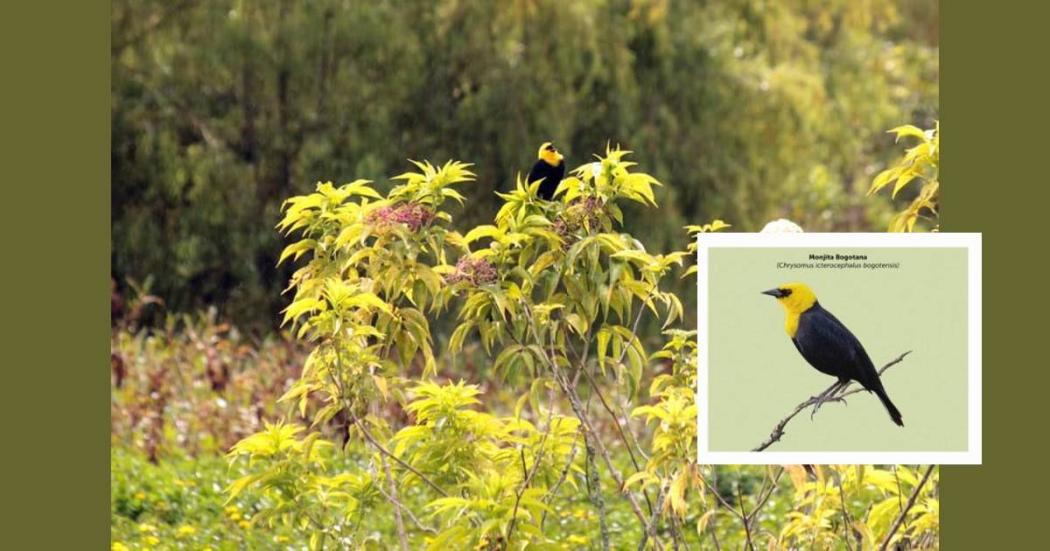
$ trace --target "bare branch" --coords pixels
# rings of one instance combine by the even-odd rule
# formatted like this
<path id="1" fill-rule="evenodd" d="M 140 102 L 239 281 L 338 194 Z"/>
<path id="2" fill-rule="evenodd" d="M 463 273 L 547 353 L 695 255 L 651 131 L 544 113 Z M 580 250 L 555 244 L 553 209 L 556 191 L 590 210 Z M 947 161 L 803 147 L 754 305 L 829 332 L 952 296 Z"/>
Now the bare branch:
<path id="1" fill-rule="evenodd" d="M 888 547 L 894 535 L 903 523 L 907 514 L 914 505 L 922 489 L 926 483 L 935 467 L 934 465 L 929 465 L 925 471 L 923 476 L 913 490 L 904 508 L 902 509 L 890 528 L 879 548 L 880 551 L 885 551 Z"/>
<path id="2" fill-rule="evenodd" d="M 737 493 L 737 497 L 740 509 L 740 514 L 739 516 L 742 520 L 744 526 L 747 546 L 749 550 L 754 551 L 755 549 L 752 538 L 749 519 L 749 515 L 745 508 L 744 500 L 739 483 L 735 483 Z"/>
<path id="3" fill-rule="evenodd" d="M 759 497 L 756 502 L 756 506 L 748 516 L 748 523 L 752 522 L 759 512 L 765 505 L 776 490 L 780 480 L 785 470 L 783 466 L 779 466 L 776 474 L 772 477 L 770 485 L 764 491 L 759 493 Z"/>
<path id="4" fill-rule="evenodd" d="M 663 504 L 666 494 L 666 484 L 661 484 L 656 500 L 656 505 L 651 515 L 650 524 L 655 526 L 658 521 L 658 516 L 663 506 Z M 648 540 L 648 534 L 644 532 L 637 548 L 640 551 L 644 551 Z"/>
<path id="5" fill-rule="evenodd" d="M 779 421 L 774 427 L 769 437 L 750 451 L 757 452 L 765 450 L 774 443 L 779 441 L 785 433 L 785 427 L 793 418 L 810 406 L 816 406 L 820 401 L 815 398 L 811 397 L 798 405 L 791 413 Z M 853 381 L 840 387 L 836 392 L 831 391 L 836 387 L 841 385 L 836 381 L 818 396 L 830 393 L 824 401 L 844 401 L 845 397 L 864 390 L 860 388 L 847 391 L 854 383 Z M 912 351 L 907 351 L 883 366 L 878 372 L 880 377 L 886 370 L 902 361 Z"/>

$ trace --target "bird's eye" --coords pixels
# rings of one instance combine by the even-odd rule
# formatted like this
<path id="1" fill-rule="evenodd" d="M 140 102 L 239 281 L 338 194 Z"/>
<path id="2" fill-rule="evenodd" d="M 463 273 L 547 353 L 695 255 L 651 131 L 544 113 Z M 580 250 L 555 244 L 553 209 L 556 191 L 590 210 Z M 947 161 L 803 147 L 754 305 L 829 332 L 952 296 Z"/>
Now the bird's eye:
<path id="1" fill-rule="evenodd" d="M 781 296 L 783 297 L 787 297 L 791 295 L 792 291 L 791 289 L 779 289 L 781 292 Z"/>

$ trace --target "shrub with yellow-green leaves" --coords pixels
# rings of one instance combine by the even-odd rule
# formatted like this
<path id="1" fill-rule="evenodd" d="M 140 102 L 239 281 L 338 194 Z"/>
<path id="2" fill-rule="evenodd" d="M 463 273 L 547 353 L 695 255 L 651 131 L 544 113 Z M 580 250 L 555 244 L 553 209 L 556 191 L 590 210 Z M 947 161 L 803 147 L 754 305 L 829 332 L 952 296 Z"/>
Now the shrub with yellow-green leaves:
<path id="1" fill-rule="evenodd" d="M 595 162 L 577 168 L 559 185 L 553 202 L 538 199 L 536 182 L 517 181 L 492 223 L 459 234 L 444 204 L 463 199 L 455 187 L 475 179 L 467 164 L 452 161 L 440 166 L 422 162 L 384 197 L 362 179 L 342 186 L 319 184 L 315 193 L 287 200 L 279 229 L 298 238 L 280 256 L 300 263 L 288 287 L 294 294 L 284 319 L 311 348 L 300 377 L 283 397 L 293 421 L 276 423 L 232 448 L 230 462 L 248 471 L 229 486 L 230 496 L 260 495 L 266 505 L 257 520 L 297 532 L 314 548 L 361 547 L 367 537 L 353 520 L 372 507 L 389 507 L 395 529 L 385 534 L 403 548 L 514 549 L 582 546 L 658 548 L 724 541 L 731 546 L 795 548 L 815 530 L 834 546 L 851 540 L 846 525 L 870 547 L 886 536 L 925 542 L 937 528 L 914 512 L 935 510 L 935 483 L 925 484 L 919 507 L 899 509 L 909 522 L 903 530 L 851 502 L 840 519 L 826 516 L 826 483 L 770 505 L 772 495 L 790 493 L 788 470 L 746 469 L 738 473 L 701 466 L 696 458 L 696 332 L 678 327 L 684 318 L 681 300 L 663 287 L 675 272 L 686 278 L 696 269 L 682 264 L 696 248 L 656 255 L 621 230 L 624 200 L 655 208 L 655 179 L 626 160 L 627 151 L 610 148 Z M 460 354 L 468 340 L 479 341 L 491 359 L 491 371 L 518 388 L 515 406 L 504 411 L 482 398 L 478 383 L 443 379 L 430 323 L 450 318 L 456 321 L 447 343 L 448 354 Z M 317 432 L 338 415 L 347 418 L 349 442 L 341 453 Z M 855 499 L 889 499 L 860 478 L 833 486 Z M 638 325 L 648 315 L 663 323 L 663 343 L 651 354 Z M 586 504 L 587 533 L 570 540 L 562 516 Z M 335 472 L 332 455 L 352 454 L 357 470 Z M 771 527 L 767 511 L 792 515 L 784 528 Z M 729 227 L 717 221 L 687 229 L 696 235 Z M 902 497 L 910 481 L 904 476 L 895 496 Z M 307 419 L 307 429 L 293 419 Z"/>
<path id="2" fill-rule="evenodd" d="M 889 225 L 888 232 L 912 232 L 920 218 L 929 220 L 934 230 L 938 227 L 936 221 L 939 205 L 939 148 L 939 121 L 933 129 L 923 130 L 913 125 L 905 125 L 894 128 L 888 132 L 895 134 L 898 142 L 903 138 L 917 139 L 918 143 L 907 150 L 905 155 L 894 165 L 879 173 L 874 180 L 868 192 L 869 197 L 892 184 L 891 198 L 896 198 L 898 194 L 913 182 L 921 182 L 918 192 L 905 209 L 894 216 Z"/>
<path id="3" fill-rule="evenodd" d="M 656 403 L 635 408 L 631 415 L 644 418 L 654 425 L 650 457 L 644 469 L 628 478 L 625 487 L 637 483 L 642 487 L 657 486 L 662 505 L 661 512 L 683 518 L 687 510 L 687 493 L 692 489 L 699 490 L 703 488 L 697 457 L 697 410 L 694 393 L 696 369 L 696 331 L 668 331 L 670 339 L 663 349 L 654 354 L 653 358 L 668 360 L 672 365 L 671 373 L 655 376 L 650 387 L 650 396 L 656 399 Z"/>

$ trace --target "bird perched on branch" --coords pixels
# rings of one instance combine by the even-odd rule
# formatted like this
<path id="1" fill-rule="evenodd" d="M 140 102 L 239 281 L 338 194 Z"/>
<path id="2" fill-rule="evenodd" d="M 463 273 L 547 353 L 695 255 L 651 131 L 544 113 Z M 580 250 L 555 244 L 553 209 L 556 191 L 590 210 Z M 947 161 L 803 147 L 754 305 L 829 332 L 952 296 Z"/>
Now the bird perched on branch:
<path id="1" fill-rule="evenodd" d="M 541 181 L 538 191 L 538 197 L 548 201 L 552 199 L 557 188 L 564 177 L 565 173 L 564 157 L 551 142 L 545 142 L 540 147 L 538 153 L 538 159 L 531 169 L 528 175 L 528 183 L 531 184 L 537 181 Z"/>
<path id="2" fill-rule="evenodd" d="M 852 381 L 857 381 L 865 389 L 876 394 L 887 410 L 894 423 L 903 427 L 902 416 L 887 394 L 877 371 L 870 358 L 858 339 L 833 315 L 821 306 L 812 290 L 803 283 L 789 283 L 762 293 L 775 297 L 786 311 L 785 329 L 798 351 L 809 364 L 821 372 L 838 378 L 838 383 L 816 397 L 814 408 L 833 396 Z"/>

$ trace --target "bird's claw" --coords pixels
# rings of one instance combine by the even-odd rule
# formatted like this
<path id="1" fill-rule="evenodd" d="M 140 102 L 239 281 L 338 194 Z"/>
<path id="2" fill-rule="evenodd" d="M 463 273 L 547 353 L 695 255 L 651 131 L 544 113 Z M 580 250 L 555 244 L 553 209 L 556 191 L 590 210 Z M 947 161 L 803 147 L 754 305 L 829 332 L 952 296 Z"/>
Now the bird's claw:
<path id="1" fill-rule="evenodd" d="M 811 397 L 810 400 L 812 402 L 811 421 L 812 421 L 817 413 L 824 403 L 831 402 L 840 402 L 848 406 L 848 404 L 844 397 L 835 395 L 839 389 L 822 395 Z"/>
<path id="2" fill-rule="evenodd" d="M 818 411 L 823 403 L 823 399 L 814 404 L 812 408 L 811 415 L 811 421 L 815 419 L 815 415 Z"/>

